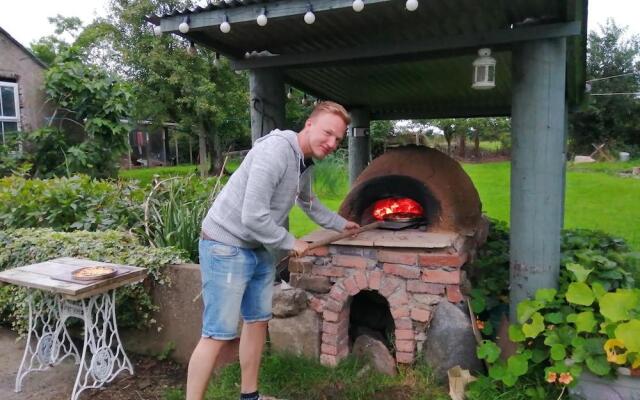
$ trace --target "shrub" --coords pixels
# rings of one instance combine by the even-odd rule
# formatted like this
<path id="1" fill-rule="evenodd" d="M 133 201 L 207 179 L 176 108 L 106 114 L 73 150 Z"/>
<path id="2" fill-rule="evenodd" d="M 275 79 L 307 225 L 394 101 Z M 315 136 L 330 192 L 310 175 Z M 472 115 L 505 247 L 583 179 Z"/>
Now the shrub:
<path id="1" fill-rule="evenodd" d="M 113 231 L 95 232 L 76 231 L 71 233 L 55 232 L 50 229 L 20 229 L 0 231 L 0 270 L 7 269 L 60 257 L 76 257 L 121 264 L 131 265 L 147 268 L 150 280 L 158 284 L 169 284 L 163 275 L 162 268 L 168 264 L 184 262 L 186 258 L 183 252 L 171 247 L 154 249 L 141 245 L 136 237 L 129 233 Z M 117 292 L 116 298 L 118 323 L 120 327 L 142 327 L 152 324 L 151 312 L 155 310 L 147 285 L 137 284 L 121 288 Z M 27 290 L 9 285 L 0 287 L 0 322 L 12 325 L 14 329 L 22 332 L 26 329 L 27 305 L 24 300 Z"/>
<path id="2" fill-rule="evenodd" d="M 26 179 L 17 176 L 13 176 L 0 179 L 0 230 L 20 228 L 50 228 L 60 231 L 84 230 L 91 231 L 114 229 L 137 229 L 141 227 L 143 213 L 142 209 L 143 191 L 133 183 L 101 181 L 80 175 L 67 178 L 57 178 L 45 180 L 35 179 Z"/>

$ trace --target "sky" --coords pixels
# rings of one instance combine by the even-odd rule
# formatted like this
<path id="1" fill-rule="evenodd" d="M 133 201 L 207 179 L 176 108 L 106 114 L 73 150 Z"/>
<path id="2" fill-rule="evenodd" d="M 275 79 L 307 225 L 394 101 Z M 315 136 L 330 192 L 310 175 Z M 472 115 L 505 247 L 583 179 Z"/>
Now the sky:
<path id="1" fill-rule="evenodd" d="M 26 47 L 33 41 L 39 38 L 53 33 L 53 28 L 48 22 L 47 18 L 60 14 L 64 16 L 78 16 L 85 24 L 91 21 L 97 16 L 106 16 L 106 5 L 109 0 L 0 0 L 0 26 Z M 619 25 L 627 25 L 630 32 L 640 34 L 640 0 L 589 0 L 589 30 L 597 29 L 598 24 L 603 24 L 608 17 L 613 17 Z"/>

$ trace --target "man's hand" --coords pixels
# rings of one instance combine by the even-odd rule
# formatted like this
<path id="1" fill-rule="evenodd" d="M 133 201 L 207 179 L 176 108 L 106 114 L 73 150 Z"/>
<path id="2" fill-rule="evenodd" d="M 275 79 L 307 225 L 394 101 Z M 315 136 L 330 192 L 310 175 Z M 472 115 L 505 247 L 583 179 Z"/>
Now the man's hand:
<path id="1" fill-rule="evenodd" d="M 345 224 L 344 232 L 354 231 L 361 227 L 360 226 L 359 224 L 352 221 L 347 221 L 346 226 Z"/>
<path id="2" fill-rule="evenodd" d="M 296 239 L 294 243 L 294 248 L 290 251 L 290 255 L 293 257 L 299 257 L 303 255 L 309 247 L 309 243 L 299 239 Z"/>

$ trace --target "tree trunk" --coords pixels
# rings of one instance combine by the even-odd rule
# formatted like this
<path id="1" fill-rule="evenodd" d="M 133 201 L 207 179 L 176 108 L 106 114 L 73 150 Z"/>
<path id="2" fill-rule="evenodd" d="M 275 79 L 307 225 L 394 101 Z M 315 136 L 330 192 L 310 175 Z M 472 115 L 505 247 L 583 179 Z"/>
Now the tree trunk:
<path id="1" fill-rule="evenodd" d="M 480 158 L 480 144 L 479 131 L 480 130 L 476 129 L 474 131 L 474 156 L 476 160 L 479 160 Z"/>
<path id="2" fill-rule="evenodd" d="M 210 147 L 209 152 L 211 159 L 211 171 L 212 175 L 216 175 L 220 174 L 222 167 L 223 159 L 220 136 L 218 131 L 214 128 L 210 128 L 210 136 L 212 144 Z"/>
<path id="3" fill-rule="evenodd" d="M 198 132 L 199 146 L 199 165 L 200 175 L 203 179 L 208 175 L 209 165 L 207 161 L 206 135 L 206 130 L 204 124 L 201 124 Z"/>
<path id="4" fill-rule="evenodd" d="M 466 149 L 466 132 L 465 134 L 464 132 L 459 135 L 459 147 L 458 151 L 459 157 L 463 158 L 465 157 Z"/>

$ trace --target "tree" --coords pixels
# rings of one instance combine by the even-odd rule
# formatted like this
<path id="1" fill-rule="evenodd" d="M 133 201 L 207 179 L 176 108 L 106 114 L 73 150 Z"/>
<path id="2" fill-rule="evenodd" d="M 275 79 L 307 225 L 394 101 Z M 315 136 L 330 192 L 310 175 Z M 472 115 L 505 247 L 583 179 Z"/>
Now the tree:
<path id="1" fill-rule="evenodd" d="M 640 35 L 625 35 L 627 28 L 616 25 L 615 20 L 609 19 L 605 25 L 600 27 L 599 32 L 591 31 L 588 37 L 587 68 L 587 77 L 591 89 L 581 110 L 575 113 L 571 118 L 570 143 L 572 152 L 588 154 L 593 151 L 592 144 L 607 143 L 615 147 L 630 146 L 640 146 L 640 102 L 637 95 L 618 95 L 614 93 L 640 93 Z"/>

